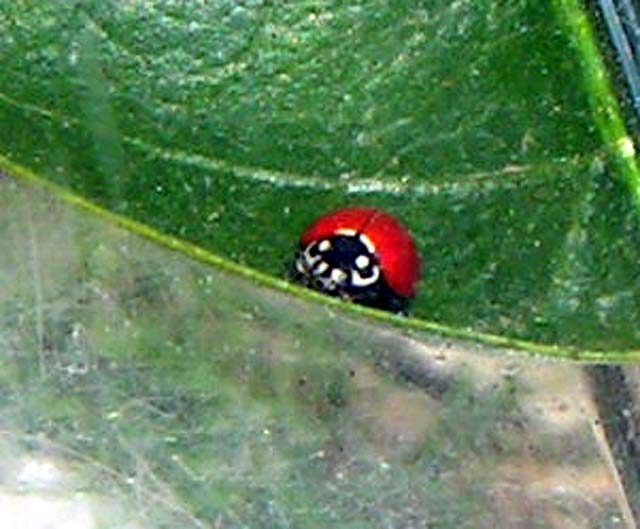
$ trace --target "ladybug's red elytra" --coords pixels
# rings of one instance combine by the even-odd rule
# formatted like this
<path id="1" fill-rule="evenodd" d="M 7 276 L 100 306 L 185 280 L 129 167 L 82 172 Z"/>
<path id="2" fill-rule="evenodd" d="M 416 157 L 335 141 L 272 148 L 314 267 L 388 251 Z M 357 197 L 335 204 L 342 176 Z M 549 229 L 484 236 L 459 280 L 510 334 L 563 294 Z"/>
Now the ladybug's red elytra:
<path id="1" fill-rule="evenodd" d="M 358 303 L 395 312 L 405 312 L 409 303 L 415 296 L 421 273 L 421 259 L 409 231 L 394 217 L 378 209 L 359 207 L 353 207 L 340 210 L 320 218 L 301 236 L 299 250 L 296 257 L 294 275 L 295 279 L 304 285 L 322 292 Z"/>

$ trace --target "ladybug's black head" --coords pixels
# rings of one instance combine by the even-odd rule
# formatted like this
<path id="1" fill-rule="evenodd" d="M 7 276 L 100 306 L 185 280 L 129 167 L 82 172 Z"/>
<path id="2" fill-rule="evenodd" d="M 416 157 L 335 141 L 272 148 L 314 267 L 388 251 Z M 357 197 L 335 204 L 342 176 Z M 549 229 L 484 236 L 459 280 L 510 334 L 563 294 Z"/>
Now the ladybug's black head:
<path id="1" fill-rule="evenodd" d="M 340 235 L 312 242 L 299 250 L 295 263 L 294 277 L 305 286 L 332 295 L 370 306 L 398 312 L 404 309 L 406 302 L 391 291 L 384 278 L 374 246 L 365 236 L 361 235 Z"/>

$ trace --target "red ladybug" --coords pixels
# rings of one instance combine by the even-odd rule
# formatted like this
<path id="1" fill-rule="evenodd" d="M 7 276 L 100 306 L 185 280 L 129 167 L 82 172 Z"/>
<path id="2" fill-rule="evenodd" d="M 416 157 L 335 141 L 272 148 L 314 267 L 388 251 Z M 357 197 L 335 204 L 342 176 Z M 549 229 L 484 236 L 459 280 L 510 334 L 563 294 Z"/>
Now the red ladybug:
<path id="1" fill-rule="evenodd" d="M 377 209 L 355 207 L 340 210 L 319 219 L 301 237 L 299 250 L 296 257 L 294 275 L 296 280 L 309 287 L 331 295 L 341 297 L 362 304 L 395 312 L 404 312 L 416 293 L 416 289 L 421 273 L 421 260 L 413 240 L 407 229 L 393 217 Z"/>

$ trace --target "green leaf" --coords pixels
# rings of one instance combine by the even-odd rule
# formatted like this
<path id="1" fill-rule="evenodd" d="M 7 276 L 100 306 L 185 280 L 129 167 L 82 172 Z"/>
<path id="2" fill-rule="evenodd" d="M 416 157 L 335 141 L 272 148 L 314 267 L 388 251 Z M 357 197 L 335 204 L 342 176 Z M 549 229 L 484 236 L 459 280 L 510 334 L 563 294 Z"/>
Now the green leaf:
<path id="1" fill-rule="evenodd" d="M 428 327 L 451 333 L 477 332 L 582 349 L 628 352 L 640 343 L 640 251 L 638 247 L 637 168 L 585 14 L 575 0 L 443 1 L 389 2 L 385 0 L 293 2 L 259 0 L 198 2 L 45 1 L 36 3 L 0 0 L 0 165 L 15 175 L 33 174 L 61 185 L 106 209 L 214 252 L 212 260 L 230 268 L 249 267 L 257 278 L 282 278 L 303 228 L 326 211 L 352 204 L 366 204 L 390 210 L 412 229 L 426 263 L 424 282 L 412 313 Z"/>

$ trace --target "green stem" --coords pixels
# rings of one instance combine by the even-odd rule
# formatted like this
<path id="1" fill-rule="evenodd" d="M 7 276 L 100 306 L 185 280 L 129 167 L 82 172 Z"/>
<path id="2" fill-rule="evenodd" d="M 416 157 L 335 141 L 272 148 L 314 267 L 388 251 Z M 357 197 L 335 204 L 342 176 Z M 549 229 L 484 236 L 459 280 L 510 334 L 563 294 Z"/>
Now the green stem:
<path id="1" fill-rule="evenodd" d="M 640 217 L 640 171 L 636 157 L 634 143 L 627 130 L 608 70 L 598 46 L 594 29 L 581 0 L 553 0 L 553 5 L 560 23 L 565 29 L 577 53 L 585 86 L 594 120 L 609 154 L 628 188 Z"/>

